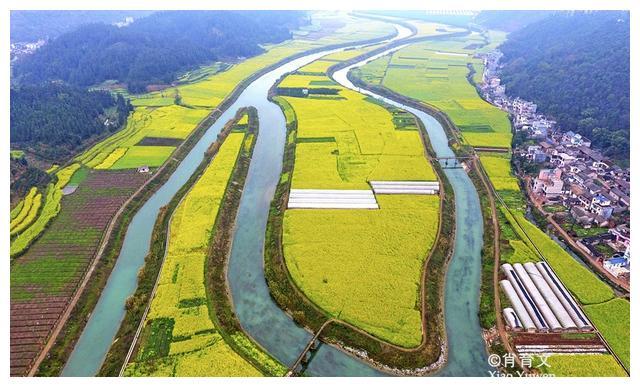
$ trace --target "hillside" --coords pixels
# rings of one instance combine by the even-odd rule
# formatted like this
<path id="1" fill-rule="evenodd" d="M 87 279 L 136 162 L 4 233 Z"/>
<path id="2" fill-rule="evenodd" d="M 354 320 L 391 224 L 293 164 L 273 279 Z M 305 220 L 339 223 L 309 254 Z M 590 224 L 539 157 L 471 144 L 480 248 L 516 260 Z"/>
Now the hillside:
<path id="1" fill-rule="evenodd" d="M 131 107 L 121 96 L 115 98 L 107 92 L 99 91 L 88 91 L 72 86 L 50 83 L 39 85 L 31 85 L 10 89 L 10 141 L 12 150 L 18 150 L 11 159 L 11 197 L 19 197 L 26 193 L 31 186 L 37 186 L 48 183 L 49 179 L 44 171 L 54 164 L 62 164 L 90 142 L 99 136 L 119 129 L 125 121 Z"/>
<path id="2" fill-rule="evenodd" d="M 595 146 L 603 150 L 605 154 L 621 161 L 629 160 L 630 92 L 629 84 L 630 64 L 630 36 L 629 13 L 609 11 L 593 13 L 578 12 L 555 14 L 512 33 L 500 49 L 504 54 L 501 78 L 508 94 L 531 100 L 538 104 L 540 111 L 555 118 L 563 129 L 576 131 L 590 138 Z"/>
<path id="3" fill-rule="evenodd" d="M 10 12 L 10 39 L 12 43 L 17 42 L 32 42 L 42 39 L 46 40 L 55 38 L 62 34 L 73 30 L 84 24 L 93 23 L 106 23 L 104 24 L 123 23 L 128 18 L 138 19 L 152 13 L 152 11 L 75 11 L 41 10 L 37 11 L 15 10 Z"/>
<path id="4" fill-rule="evenodd" d="M 125 27 L 96 23 L 82 26 L 76 30 L 63 34 L 34 53 L 19 60 L 14 67 L 14 81 L 31 84 L 49 80 L 61 80 L 77 86 L 90 86 L 111 79 L 127 83 L 130 91 L 141 92 L 148 84 L 172 82 L 179 71 L 219 59 L 253 56 L 262 52 L 261 44 L 281 42 L 291 37 L 290 30 L 299 26 L 303 21 L 304 13 L 295 11 L 287 12 L 253 11 L 248 12 L 228 11 L 180 11 L 176 12 L 159 12 L 137 20 Z"/>

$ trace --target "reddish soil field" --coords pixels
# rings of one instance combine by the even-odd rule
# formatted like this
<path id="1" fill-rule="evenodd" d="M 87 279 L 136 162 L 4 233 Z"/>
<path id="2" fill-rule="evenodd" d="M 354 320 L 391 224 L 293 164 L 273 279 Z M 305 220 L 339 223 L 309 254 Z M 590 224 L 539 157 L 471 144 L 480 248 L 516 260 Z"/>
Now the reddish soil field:
<path id="1" fill-rule="evenodd" d="M 10 348 L 10 376 L 22 376 L 26 375 L 48 339 L 54 327 L 65 310 L 95 255 L 108 225 L 117 211 L 132 194 L 142 185 L 149 175 L 130 170 L 126 171 L 103 171 L 91 170 L 87 177 L 73 194 L 63 197 L 60 212 L 40 238 L 20 257 L 15 261 L 11 268 Z"/>
<path id="2" fill-rule="evenodd" d="M 514 345 L 598 345 L 602 344 L 597 335 L 574 334 L 568 333 L 547 333 L 533 334 L 522 333 L 520 334 L 514 334 L 513 339 Z"/>

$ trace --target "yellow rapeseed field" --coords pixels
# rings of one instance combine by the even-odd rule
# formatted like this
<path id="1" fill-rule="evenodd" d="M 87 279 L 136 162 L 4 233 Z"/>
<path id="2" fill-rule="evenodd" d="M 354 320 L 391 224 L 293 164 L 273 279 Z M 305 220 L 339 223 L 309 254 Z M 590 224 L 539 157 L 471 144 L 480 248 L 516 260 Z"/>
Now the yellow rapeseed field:
<path id="1" fill-rule="evenodd" d="M 437 233 L 439 214 L 439 197 L 414 195 L 377 195 L 380 210 L 289 210 L 285 211 L 283 243 L 286 264 L 297 286 L 315 303 L 331 315 L 351 323 L 388 342 L 407 347 L 414 347 L 420 344 L 422 337 L 419 293 L 421 270 Z M 307 75 L 303 72 L 285 78 L 281 86 L 317 88 L 330 87 L 339 90 L 339 96 L 316 98 L 312 92 L 308 98 L 282 97 L 294 110 L 298 125 L 292 188 L 339 189 L 369 189 L 369 180 L 436 180 L 435 173 L 425 156 L 425 152 L 418 130 L 397 129 L 390 111 L 360 94 L 330 83 L 327 76 Z M 350 58 L 362 52 L 352 50 L 344 53 L 330 55 L 332 60 Z M 314 71 L 332 64 L 324 57 L 320 66 L 308 65 Z"/>
<path id="2" fill-rule="evenodd" d="M 172 319 L 174 324 L 171 333 L 172 340 L 170 344 L 168 356 L 150 361 L 159 364 L 173 364 L 173 367 L 149 367 L 149 360 L 130 364 L 128 373 L 136 375 L 215 376 L 248 376 L 260 374 L 257 370 L 238 355 L 222 340 L 209 316 L 204 279 L 206 254 L 218 210 L 244 139 L 244 133 L 231 133 L 226 139 L 214 159 L 184 198 L 172 216 L 168 247 L 156 294 L 152 301 L 147 321 L 164 318 Z M 153 345 L 150 341 L 145 345 Z M 144 348 L 139 352 L 144 353 Z"/>

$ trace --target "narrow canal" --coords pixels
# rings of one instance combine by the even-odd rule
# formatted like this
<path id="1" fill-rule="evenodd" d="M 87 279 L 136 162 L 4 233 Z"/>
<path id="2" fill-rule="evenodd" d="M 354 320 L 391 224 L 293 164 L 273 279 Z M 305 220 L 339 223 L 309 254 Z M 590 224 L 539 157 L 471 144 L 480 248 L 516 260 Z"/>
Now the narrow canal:
<path id="1" fill-rule="evenodd" d="M 199 165 L 208 146 L 212 143 L 223 126 L 241 107 L 254 106 L 258 111 L 261 126 L 240 204 L 229 265 L 228 277 L 236 313 L 244 329 L 269 352 L 284 364 L 292 364 L 311 337 L 310 333 L 297 326 L 272 300 L 264 277 L 263 246 L 269 207 L 280 175 L 285 138 L 285 118 L 279 107 L 266 99 L 268 90 L 282 75 L 295 70 L 321 57 L 344 48 L 316 53 L 293 60 L 262 76 L 248 86 L 233 105 L 211 126 L 169 179 L 145 204 L 135 216 L 128 229 L 120 255 L 97 305 L 63 371 L 62 376 L 91 376 L 97 373 L 124 317 L 126 299 L 135 291 L 138 273 L 148 252 L 152 229 L 160 207 L 165 206 Z M 446 316 L 449 345 L 449 362 L 441 375 L 482 375 L 486 367 L 485 353 L 477 316 L 480 270 L 480 249 L 482 241 L 482 221 L 479 202 L 473 184 L 462 170 L 447 170 L 447 174 L 456 194 L 458 231 L 456 237 L 455 253 L 449 268 L 446 287 Z M 306 373 L 315 376 L 375 376 L 381 374 L 373 368 L 333 347 L 325 345 L 320 347 Z M 414 113 L 424 122 L 434 147 L 439 156 L 449 156 L 453 154 L 448 147 L 444 131 L 437 121 L 430 116 L 392 101 L 384 100 Z M 396 25 L 399 33 L 394 39 L 400 39 L 410 35 L 410 30 Z"/>

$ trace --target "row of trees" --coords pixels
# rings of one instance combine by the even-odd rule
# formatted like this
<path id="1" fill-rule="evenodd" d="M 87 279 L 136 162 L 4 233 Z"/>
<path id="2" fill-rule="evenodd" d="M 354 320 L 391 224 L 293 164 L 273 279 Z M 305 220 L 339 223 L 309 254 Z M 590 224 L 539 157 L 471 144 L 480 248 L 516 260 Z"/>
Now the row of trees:
<path id="1" fill-rule="evenodd" d="M 540 110 L 556 119 L 564 130 L 573 130 L 590 138 L 595 146 L 603 150 L 605 154 L 615 159 L 626 162 L 629 158 L 630 98 L 630 24 L 628 12 L 610 11 L 594 12 L 572 12 L 557 13 L 510 34 L 509 39 L 499 48 L 504 54 L 501 78 L 509 94 L 536 102 Z"/>
<path id="2" fill-rule="evenodd" d="M 61 80 L 77 86 L 90 86 L 112 79 L 127 83 L 130 92 L 141 92 L 148 84 L 172 82 L 179 72 L 213 60 L 253 56 L 262 52 L 261 44 L 281 42 L 292 37 L 290 30 L 296 28 L 306 20 L 303 12 L 293 11 L 170 11 L 156 13 L 137 20 L 125 27 L 102 24 L 90 24 L 62 35 L 47 44 L 32 55 L 24 57 L 14 67 L 14 81 L 33 84 L 49 80 Z"/>

